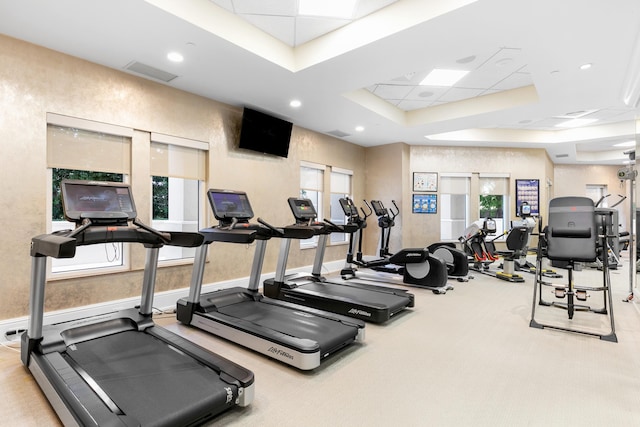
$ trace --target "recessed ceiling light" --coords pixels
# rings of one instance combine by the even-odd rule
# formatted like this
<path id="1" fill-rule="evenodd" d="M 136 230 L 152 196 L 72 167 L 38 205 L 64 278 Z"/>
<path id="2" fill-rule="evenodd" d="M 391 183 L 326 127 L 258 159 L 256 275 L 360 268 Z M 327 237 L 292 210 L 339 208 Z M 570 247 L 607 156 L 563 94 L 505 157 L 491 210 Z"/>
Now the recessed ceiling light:
<path id="1" fill-rule="evenodd" d="M 167 57 L 170 61 L 175 62 L 182 62 L 184 59 L 182 55 L 180 53 L 176 52 L 171 52 L 167 54 Z"/>
<path id="2" fill-rule="evenodd" d="M 355 129 L 357 132 L 361 132 L 364 131 L 365 128 L 362 126 L 356 126 Z"/>
<path id="3" fill-rule="evenodd" d="M 355 6 L 358 0 L 324 0 L 320 1 L 316 0 L 299 0 L 298 9 L 298 14 L 306 16 L 331 17 L 335 18 L 350 19 L 353 17 Z"/>
<path id="4" fill-rule="evenodd" d="M 301 101 L 296 99 L 292 100 L 291 100 L 289 104 L 291 108 L 299 108 L 301 105 Z"/>
<path id="5" fill-rule="evenodd" d="M 636 144 L 635 140 L 632 140 L 628 141 L 615 144 L 614 143 L 614 147 L 634 147 Z"/>
<path id="6" fill-rule="evenodd" d="M 582 70 L 586 70 L 592 67 L 592 63 L 586 63 L 580 66 L 581 71 Z"/>
<path id="7" fill-rule="evenodd" d="M 452 86 L 467 74 L 470 71 L 462 70 L 434 69 L 420 82 L 420 85 L 431 86 Z"/>
<path id="8" fill-rule="evenodd" d="M 584 126 L 592 123 L 597 121 L 599 119 L 584 119 L 581 118 L 577 119 L 573 119 L 562 122 L 555 125 L 556 127 L 567 128 L 572 128 Z"/>

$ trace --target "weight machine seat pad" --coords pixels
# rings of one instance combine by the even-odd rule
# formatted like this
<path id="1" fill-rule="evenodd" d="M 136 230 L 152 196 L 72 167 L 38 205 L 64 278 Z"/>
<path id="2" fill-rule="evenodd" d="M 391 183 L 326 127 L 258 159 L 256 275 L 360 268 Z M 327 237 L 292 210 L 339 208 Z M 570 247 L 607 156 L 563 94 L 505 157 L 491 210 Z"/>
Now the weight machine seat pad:
<path id="1" fill-rule="evenodd" d="M 585 262 L 593 262 L 597 257 L 597 235 L 592 231 L 596 229 L 596 221 L 594 203 L 589 197 L 559 197 L 552 199 L 549 203 L 549 216 L 547 230 L 545 237 L 547 248 L 546 255 L 551 260 Z"/>
<path id="2" fill-rule="evenodd" d="M 71 359 L 90 375 L 124 413 L 134 418 L 146 426 L 169 426 L 182 425 L 196 421 L 204 415 L 216 414 L 235 404 L 228 401 L 228 389 L 237 397 L 237 388 L 221 380 L 218 373 L 147 333 L 135 331 L 126 331 L 69 346 L 63 357 Z"/>

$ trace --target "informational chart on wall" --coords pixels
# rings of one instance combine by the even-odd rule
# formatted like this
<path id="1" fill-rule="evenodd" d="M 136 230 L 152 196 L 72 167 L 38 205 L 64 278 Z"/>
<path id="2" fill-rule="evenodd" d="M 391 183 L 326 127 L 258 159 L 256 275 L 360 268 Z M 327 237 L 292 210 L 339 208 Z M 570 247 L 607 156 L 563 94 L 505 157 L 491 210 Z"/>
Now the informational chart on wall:
<path id="1" fill-rule="evenodd" d="M 412 205 L 412 213 L 420 213 L 433 214 L 437 213 L 437 194 L 413 194 Z"/>
<path id="2" fill-rule="evenodd" d="M 413 190 L 419 192 L 419 191 L 430 192 L 436 192 L 438 188 L 438 174 L 434 172 L 413 172 Z"/>
<path id="3" fill-rule="evenodd" d="M 539 179 L 516 179 L 516 215 L 520 215 L 521 207 L 524 202 L 528 203 L 530 207 L 531 215 L 539 215 Z"/>

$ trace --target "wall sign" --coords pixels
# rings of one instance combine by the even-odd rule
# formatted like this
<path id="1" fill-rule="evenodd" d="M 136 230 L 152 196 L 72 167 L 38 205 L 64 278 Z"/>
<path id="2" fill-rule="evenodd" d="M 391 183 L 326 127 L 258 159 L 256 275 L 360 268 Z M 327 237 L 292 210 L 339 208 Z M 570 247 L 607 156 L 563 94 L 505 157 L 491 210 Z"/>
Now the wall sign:
<path id="1" fill-rule="evenodd" d="M 433 214 L 437 213 L 437 194 L 413 194 L 412 199 L 412 213 L 420 213 Z"/>
<path id="2" fill-rule="evenodd" d="M 516 216 L 519 216 L 520 212 L 520 208 L 523 202 L 527 202 L 531 209 L 531 215 L 539 215 L 539 179 L 516 179 Z"/>
<path id="3" fill-rule="evenodd" d="M 437 192 L 438 187 L 438 174 L 429 172 L 413 172 L 413 191 Z"/>

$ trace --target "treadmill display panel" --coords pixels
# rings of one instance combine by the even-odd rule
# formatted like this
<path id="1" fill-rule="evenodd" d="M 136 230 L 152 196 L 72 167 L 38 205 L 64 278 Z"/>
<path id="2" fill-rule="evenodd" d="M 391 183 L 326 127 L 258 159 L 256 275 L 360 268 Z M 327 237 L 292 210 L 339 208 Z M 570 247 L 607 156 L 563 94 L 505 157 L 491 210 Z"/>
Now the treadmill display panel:
<path id="1" fill-rule="evenodd" d="M 310 199 L 295 198 L 288 199 L 290 207 L 295 218 L 304 220 L 313 219 L 317 218 L 317 213 L 314 206 Z"/>
<path id="2" fill-rule="evenodd" d="M 216 190 L 210 189 L 208 192 L 208 198 L 215 216 L 218 221 L 229 220 L 235 218 L 239 220 L 250 220 L 254 215 L 246 193 L 244 192 L 225 190 Z"/>
<path id="3" fill-rule="evenodd" d="M 83 218 L 96 218 L 107 219 L 112 218 L 121 220 L 125 219 L 132 220 L 136 218 L 136 211 L 129 185 L 122 183 L 76 180 L 63 180 L 61 184 L 63 211 L 66 219 L 73 222 L 81 222 Z"/>
<path id="4" fill-rule="evenodd" d="M 356 217 L 359 215 L 357 209 L 351 200 L 347 198 L 340 198 L 339 201 L 344 213 L 345 213 L 345 216 L 352 217 Z"/>
<path id="5" fill-rule="evenodd" d="M 371 205 L 373 209 L 376 216 L 383 216 L 387 214 L 387 211 L 384 207 L 381 201 L 377 200 L 371 200 Z"/>

